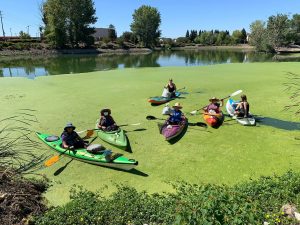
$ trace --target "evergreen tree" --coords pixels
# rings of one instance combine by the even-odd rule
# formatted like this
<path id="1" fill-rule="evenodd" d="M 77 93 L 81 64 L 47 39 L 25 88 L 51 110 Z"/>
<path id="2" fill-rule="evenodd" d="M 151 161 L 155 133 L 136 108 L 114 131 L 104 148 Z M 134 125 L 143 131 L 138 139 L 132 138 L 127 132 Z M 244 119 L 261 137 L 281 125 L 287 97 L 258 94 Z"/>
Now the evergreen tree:
<path id="1" fill-rule="evenodd" d="M 241 31 L 241 36 L 242 34 L 241 39 L 242 43 L 244 43 L 244 45 L 247 41 L 247 34 L 245 29 L 243 28 Z"/>
<path id="2" fill-rule="evenodd" d="M 109 29 L 108 32 L 108 36 L 110 40 L 111 41 L 115 41 L 117 38 L 117 36 L 114 25 L 110 24 L 108 28 Z"/>
<path id="3" fill-rule="evenodd" d="M 189 39 L 190 37 L 189 30 L 187 30 L 186 33 L 185 37 Z"/>

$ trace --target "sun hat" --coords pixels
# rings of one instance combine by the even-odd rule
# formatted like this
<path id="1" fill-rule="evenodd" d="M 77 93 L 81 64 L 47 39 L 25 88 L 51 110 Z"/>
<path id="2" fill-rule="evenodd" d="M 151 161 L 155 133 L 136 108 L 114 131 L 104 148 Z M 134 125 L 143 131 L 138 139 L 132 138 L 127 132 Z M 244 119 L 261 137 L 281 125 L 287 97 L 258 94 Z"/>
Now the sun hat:
<path id="1" fill-rule="evenodd" d="M 176 108 L 177 108 L 181 109 L 182 107 L 179 102 L 177 102 L 171 107 Z"/>
<path id="2" fill-rule="evenodd" d="M 111 114 L 111 110 L 109 108 L 105 108 L 100 111 L 101 115 L 104 115 L 104 112 L 108 112 L 109 116 Z"/>
<path id="3" fill-rule="evenodd" d="M 67 128 L 73 128 L 74 131 L 76 128 L 77 127 L 73 126 L 73 124 L 71 122 L 68 122 L 64 128 L 65 131 Z"/>
<path id="4" fill-rule="evenodd" d="M 214 101 L 212 100 L 219 101 L 219 99 L 215 97 L 213 97 L 209 99 L 210 102 Z"/>

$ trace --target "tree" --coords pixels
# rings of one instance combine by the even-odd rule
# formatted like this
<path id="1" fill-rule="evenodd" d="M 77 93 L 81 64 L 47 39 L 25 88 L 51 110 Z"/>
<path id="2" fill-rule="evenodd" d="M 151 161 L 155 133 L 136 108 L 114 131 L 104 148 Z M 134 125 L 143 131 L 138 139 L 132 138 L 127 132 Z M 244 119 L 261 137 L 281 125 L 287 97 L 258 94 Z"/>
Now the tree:
<path id="1" fill-rule="evenodd" d="M 19 32 L 19 37 L 22 39 L 30 39 L 31 38 L 29 34 L 22 31 Z"/>
<path id="2" fill-rule="evenodd" d="M 238 44 L 242 43 L 242 32 L 239 30 L 235 30 L 234 32 L 233 30 L 232 37 L 233 44 Z"/>
<path id="3" fill-rule="evenodd" d="M 243 44 L 247 43 L 247 34 L 245 29 L 243 28 L 241 31 L 241 39 L 242 43 L 245 43 Z"/>
<path id="4" fill-rule="evenodd" d="M 194 41 L 197 36 L 197 30 L 191 30 L 190 35 L 190 37 L 189 37 L 192 42 Z"/>
<path id="5" fill-rule="evenodd" d="M 270 45 L 273 49 L 278 49 L 276 48 L 281 47 L 287 44 L 287 36 L 289 35 L 290 27 L 290 22 L 287 15 L 282 14 L 278 14 L 275 16 L 271 16 L 268 18 L 267 27 L 268 41 Z"/>
<path id="6" fill-rule="evenodd" d="M 156 8 L 149 6 L 144 5 L 134 11 L 133 15 L 133 21 L 131 25 L 131 29 L 133 33 L 137 36 L 142 45 L 143 46 L 152 48 L 155 44 L 160 36 L 161 31 L 160 33 L 159 27 L 161 22 L 160 14 Z"/>
<path id="7" fill-rule="evenodd" d="M 293 35 L 293 42 L 296 44 L 300 44 L 300 14 L 294 14 L 291 20 L 291 27 Z"/>
<path id="8" fill-rule="evenodd" d="M 90 27 L 90 24 L 94 24 L 97 20 L 97 17 L 95 17 L 95 13 L 94 2 L 91 0 L 47 0 L 43 5 L 43 20 L 45 24 L 45 36 L 48 42 L 53 46 L 58 48 L 62 48 L 67 46 L 74 47 L 78 47 L 80 43 L 87 45 L 91 45 L 93 42 L 93 37 L 91 36 L 95 31 L 94 27 Z"/>
<path id="9" fill-rule="evenodd" d="M 185 37 L 188 38 L 190 38 L 189 30 L 187 30 L 186 33 Z"/>
<path id="10" fill-rule="evenodd" d="M 255 46 L 256 50 L 261 51 L 267 51 L 267 47 L 266 40 L 267 37 L 266 32 L 265 22 L 264 22 L 260 20 L 255 20 L 250 26 L 250 33 L 251 31 L 250 37 L 249 44 Z"/>
<path id="11" fill-rule="evenodd" d="M 108 30 L 109 28 L 108 32 L 108 36 L 110 40 L 111 41 L 115 41 L 117 38 L 117 36 L 114 25 L 110 24 Z"/>

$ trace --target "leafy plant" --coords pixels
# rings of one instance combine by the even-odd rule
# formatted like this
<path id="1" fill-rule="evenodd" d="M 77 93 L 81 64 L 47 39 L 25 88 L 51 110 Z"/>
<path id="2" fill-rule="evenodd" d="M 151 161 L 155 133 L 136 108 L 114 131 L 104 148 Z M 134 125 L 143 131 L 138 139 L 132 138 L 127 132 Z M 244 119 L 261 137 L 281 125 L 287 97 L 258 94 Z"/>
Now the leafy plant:
<path id="1" fill-rule="evenodd" d="M 145 192 L 138 192 L 135 188 L 124 186 L 118 186 L 118 191 L 107 197 L 102 196 L 99 192 L 95 193 L 87 191 L 77 187 L 71 190 L 71 201 L 65 205 L 53 209 L 49 211 L 42 217 L 36 218 L 35 223 L 40 224 L 129 224 L 187 224 L 191 225 L 195 224 L 226 224 L 231 225 L 254 224 L 261 224 L 265 221 L 275 224 L 288 224 L 292 221 L 280 214 L 280 209 L 282 205 L 288 202 L 292 202 L 299 205 L 300 189 L 300 174 L 290 171 L 281 176 L 263 177 L 257 180 L 240 184 L 234 186 L 206 184 L 200 185 L 189 184 L 181 182 L 173 185 L 177 193 L 149 194 Z"/>

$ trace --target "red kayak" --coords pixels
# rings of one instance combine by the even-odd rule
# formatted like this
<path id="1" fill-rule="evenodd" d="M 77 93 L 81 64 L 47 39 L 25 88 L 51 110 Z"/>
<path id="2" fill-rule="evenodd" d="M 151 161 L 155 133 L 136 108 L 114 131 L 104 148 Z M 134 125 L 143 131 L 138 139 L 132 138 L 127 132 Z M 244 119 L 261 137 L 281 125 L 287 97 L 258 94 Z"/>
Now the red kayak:
<path id="1" fill-rule="evenodd" d="M 207 113 L 203 114 L 203 117 L 206 123 L 213 128 L 218 128 L 222 125 L 224 120 L 224 116 L 222 112 L 218 113 L 220 114 L 211 114 Z"/>
<path id="2" fill-rule="evenodd" d="M 187 118 L 183 117 L 182 116 L 182 120 L 180 124 L 176 125 L 169 125 L 166 123 L 162 126 L 161 131 L 161 133 L 165 138 L 168 141 L 176 137 L 182 133 L 187 126 L 188 125 L 188 121 Z"/>

